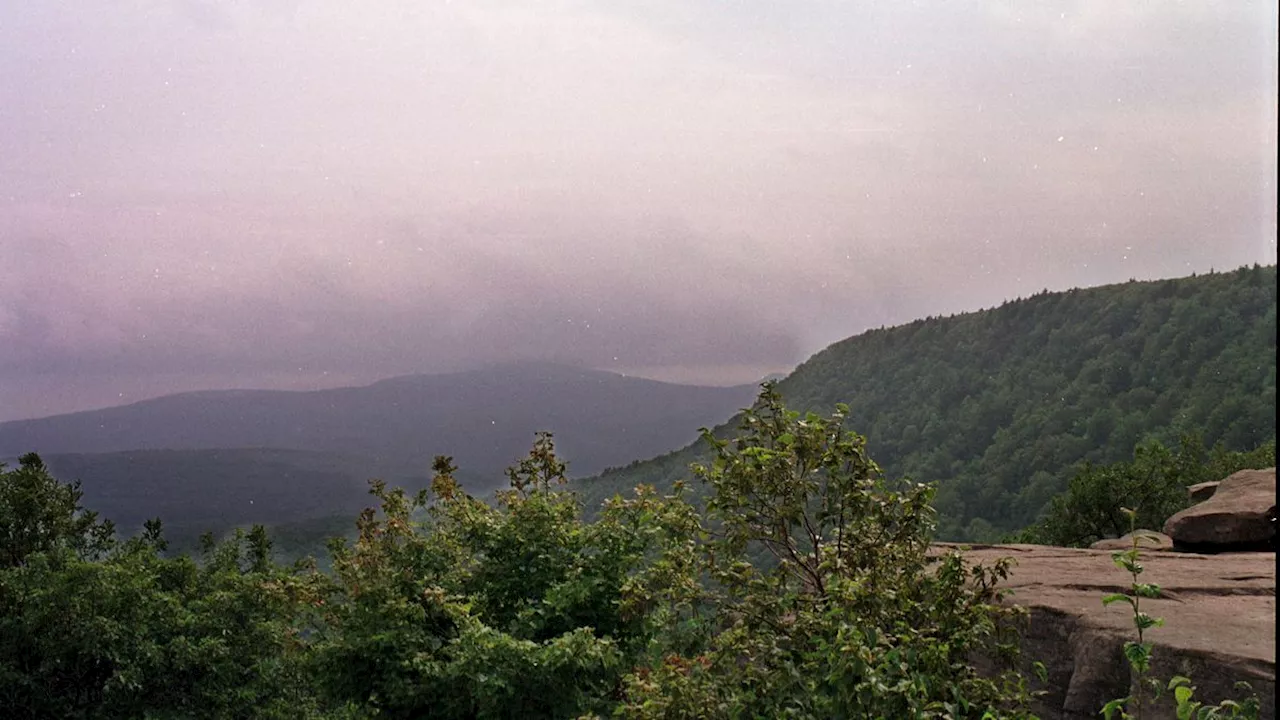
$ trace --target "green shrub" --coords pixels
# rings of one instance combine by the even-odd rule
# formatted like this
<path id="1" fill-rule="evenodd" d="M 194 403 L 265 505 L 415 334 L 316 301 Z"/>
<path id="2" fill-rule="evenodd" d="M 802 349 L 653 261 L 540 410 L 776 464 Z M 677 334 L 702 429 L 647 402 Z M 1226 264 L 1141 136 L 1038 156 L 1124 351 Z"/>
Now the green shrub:
<path id="1" fill-rule="evenodd" d="M 738 717 L 849 718 L 1028 717 L 1029 692 L 1012 670 L 993 678 L 980 675 L 970 663 L 975 653 L 995 656 L 1011 665 L 1017 647 L 1008 622 L 1016 611 L 999 606 L 996 583 L 1008 574 L 1007 562 L 991 568 L 969 567 L 958 553 L 948 554 L 930 568 L 929 546 L 934 526 L 931 486 L 886 480 L 865 451 L 865 439 L 841 427 L 848 409 L 841 406 L 828 418 L 785 410 L 772 386 L 766 386 L 755 406 L 744 414 L 737 438 L 723 441 L 704 430 L 704 438 L 715 450 L 715 461 L 694 471 L 711 489 L 708 517 L 712 539 L 706 546 L 706 572 L 711 581 L 702 600 L 712 622 L 703 647 L 696 651 L 674 652 L 629 674 L 620 716 L 630 718 Z M 752 561 L 761 549 L 773 562 Z"/>
<path id="2" fill-rule="evenodd" d="M 1137 511 L 1121 507 L 1120 512 L 1129 519 L 1132 544 L 1129 549 L 1112 553 L 1113 562 L 1131 575 L 1131 584 L 1128 592 L 1110 594 L 1103 597 L 1103 606 L 1123 601 L 1130 606 L 1137 639 L 1124 644 L 1124 655 L 1137 678 L 1133 686 L 1136 693 L 1107 702 L 1101 711 L 1106 720 L 1115 718 L 1142 720 L 1145 713 L 1166 689 L 1174 692 L 1177 720 L 1215 720 L 1219 718 L 1238 718 L 1244 720 L 1256 720 L 1259 716 L 1260 704 L 1247 682 L 1238 682 L 1235 687 L 1247 695 L 1242 701 L 1224 700 L 1215 705 L 1206 705 L 1194 699 L 1195 688 L 1188 677 L 1175 676 L 1166 685 L 1150 674 L 1153 644 L 1146 640 L 1146 631 L 1163 626 L 1163 619 L 1151 616 L 1142 610 L 1141 600 L 1161 597 L 1159 585 L 1140 582 L 1139 578 L 1144 570 L 1141 560 L 1140 542 L 1151 537 L 1137 530 Z"/>
<path id="3" fill-rule="evenodd" d="M 1192 504 L 1186 487 L 1198 483 L 1222 479 L 1239 470 L 1271 467 L 1275 466 L 1275 444 L 1273 440 L 1249 452 L 1230 452 L 1219 446 L 1207 453 L 1197 437 L 1184 434 L 1177 450 L 1173 451 L 1154 441 L 1136 448 L 1131 461 L 1102 466 L 1086 464 L 1071 478 L 1066 492 L 1053 498 L 1045 512 L 1035 525 L 1007 538 L 1011 541 L 1070 547 L 1086 547 L 1099 539 L 1117 537 L 1126 533 L 1132 522 L 1140 529 L 1159 529 L 1170 516 Z M 1131 508 L 1135 514 L 1131 520 L 1120 508 Z"/>

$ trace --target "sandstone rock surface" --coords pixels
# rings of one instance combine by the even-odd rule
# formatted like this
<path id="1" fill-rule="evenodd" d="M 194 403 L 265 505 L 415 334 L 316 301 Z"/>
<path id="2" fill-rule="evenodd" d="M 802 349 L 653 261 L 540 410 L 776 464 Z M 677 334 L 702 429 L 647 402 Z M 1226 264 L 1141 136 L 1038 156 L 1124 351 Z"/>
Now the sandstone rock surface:
<path id="1" fill-rule="evenodd" d="M 1171 550 L 1173 546 L 1172 538 L 1162 533 L 1146 530 L 1136 531 L 1141 534 L 1139 546 L 1143 551 L 1150 550 Z M 1101 550 L 1126 550 L 1132 547 L 1133 532 L 1117 538 L 1109 538 L 1098 541 L 1090 545 L 1090 549 Z"/>
<path id="2" fill-rule="evenodd" d="M 1198 503 L 1210 499 L 1214 494 L 1221 481 L 1210 481 L 1191 485 L 1186 488 L 1192 501 Z"/>
<path id="3" fill-rule="evenodd" d="M 1198 552 L 1213 552 L 1239 550 L 1274 549 L 1275 534 L 1276 474 L 1274 467 L 1266 470 L 1242 470 L 1223 480 L 1209 499 L 1177 513 L 1164 522 L 1164 533 L 1172 537 L 1176 549 Z"/>
<path id="4" fill-rule="evenodd" d="M 1275 615 L 1276 557 L 1274 552 L 1203 555 L 1163 551 L 1144 551 L 1142 581 L 1158 584 L 1165 592 L 1163 598 L 1142 601 L 1144 611 L 1165 619 L 1165 627 L 1148 630 L 1147 639 L 1154 643 L 1153 672 L 1164 680 L 1178 673 L 1193 678 L 1197 698 L 1213 702 L 1238 697 L 1232 685 L 1241 679 L 1250 683 L 1262 702 L 1262 718 L 1275 718 Z M 1000 557 L 1012 557 L 1017 563 L 1004 585 L 1015 593 L 1007 600 L 1030 609 L 1030 622 L 1023 639 L 1024 659 L 1044 662 L 1048 671 L 1048 692 L 1036 709 L 1044 720 L 1095 718 L 1105 701 L 1128 694 L 1133 677 L 1122 653 L 1123 643 L 1133 638 L 1132 618 L 1123 602 L 1103 607 L 1101 596 L 1128 590 L 1131 577 L 1114 566 L 1109 551 L 1025 545 L 969 546 L 964 551 L 969 560 L 990 564 Z M 1172 704 L 1162 704 L 1147 718 L 1174 718 Z M 938 544 L 935 553 L 958 546 Z"/>

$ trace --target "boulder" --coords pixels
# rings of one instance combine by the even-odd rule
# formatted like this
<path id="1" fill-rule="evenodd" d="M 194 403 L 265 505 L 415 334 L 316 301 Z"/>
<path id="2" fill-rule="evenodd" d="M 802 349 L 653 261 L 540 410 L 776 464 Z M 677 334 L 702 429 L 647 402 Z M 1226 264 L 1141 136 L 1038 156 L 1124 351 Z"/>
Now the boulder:
<path id="1" fill-rule="evenodd" d="M 1003 586 L 1014 592 L 1005 600 L 1028 608 L 1031 614 L 1022 639 L 1024 667 L 1030 678 L 1032 660 L 1045 663 L 1049 684 L 1032 683 L 1032 689 L 1047 690 L 1033 710 L 1044 720 L 1097 718 L 1104 702 L 1129 694 L 1136 681 L 1123 655 L 1124 642 L 1135 639 L 1131 610 L 1124 602 L 1103 606 L 1103 595 L 1128 591 L 1132 578 L 1114 566 L 1109 551 L 1026 545 L 970 546 L 964 551 L 969 560 L 989 565 L 1001 557 L 1012 557 L 1016 563 Z M 1193 678 L 1197 699 L 1212 703 L 1240 697 L 1233 683 L 1247 681 L 1262 702 L 1261 718 L 1275 718 L 1275 553 L 1224 553 L 1213 556 L 1171 552 L 1149 552 L 1141 557 L 1145 570 L 1140 580 L 1160 585 L 1163 597 L 1142 600 L 1142 611 L 1165 619 L 1165 626 L 1148 630 L 1145 639 L 1154 644 L 1152 672 L 1163 681 L 1178 673 Z M 1150 720 L 1176 717 L 1167 696 L 1144 716 Z M 935 553 L 958 546 L 938 544 Z"/>
<path id="2" fill-rule="evenodd" d="M 1191 485 L 1187 487 L 1190 498 L 1194 503 L 1202 502 L 1211 498 L 1220 484 L 1220 481 L 1210 481 Z"/>
<path id="3" fill-rule="evenodd" d="M 1221 481 L 1211 497 L 1170 517 L 1163 526 L 1164 533 L 1172 537 L 1175 549 L 1196 552 L 1210 552 L 1261 550 L 1275 550 L 1275 526 L 1276 474 L 1274 467 L 1264 470 L 1242 470 Z"/>
<path id="4" fill-rule="evenodd" d="M 1162 533 L 1146 530 L 1139 530 L 1139 547 L 1143 550 L 1173 550 L 1173 539 Z M 1091 545 L 1089 549 L 1108 550 L 1126 550 L 1131 548 L 1133 544 L 1132 540 L 1134 533 L 1130 533 L 1118 538 L 1108 538 L 1097 541 Z"/>

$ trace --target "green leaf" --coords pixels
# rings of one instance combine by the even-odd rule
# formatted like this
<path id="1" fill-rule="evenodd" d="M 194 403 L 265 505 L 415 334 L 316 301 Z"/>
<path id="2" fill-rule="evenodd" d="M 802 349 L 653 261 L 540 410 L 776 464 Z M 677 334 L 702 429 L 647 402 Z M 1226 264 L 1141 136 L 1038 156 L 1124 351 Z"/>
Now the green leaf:
<path id="1" fill-rule="evenodd" d="M 1150 598 L 1160 598 L 1160 588 L 1157 584 L 1139 583 L 1135 583 L 1133 587 L 1134 592 L 1141 597 Z"/>
<path id="2" fill-rule="evenodd" d="M 1181 705 L 1189 701 L 1194 692 L 1194 687 L 1185 685 L 1181 685 L 1174 689 L 1174 696 L 1176 701 Z"/>
<path id="3" fill-rule="evenodd" d="M 1176 710 L 1176 716 L 1177 720 L 1191 720 L 1197 716 L 1197 710 L 1201 709 L 1202 703 L 1196 702 L 1188 702 L 1183 700 L 1179 700 Z M 1179 690 L 1184 690 L 1188 688 L 1179 688 Z"/>
<path id="4" fill-rule="evenodd" d="M 1125 698 L 1115 699 L 1108 702 L 1103 706 L 1101 712 L 1106 720 L 1112 720 L 1118 710 L 1121 714 L 1121 718 L 1125 717 L 1124 708 L 1131 698 Z"/>
<path id="5" fill-rule="evenodd" d="M 1139 643 L 1131 641 L 1125 643 L 1124 649 L 1124 653 L 1131 665 L 1133 667 L 1140 672 L 1145 672 L 1149 666 L 1152 647 L 1150 643 Z"/>
<path id="6" fill-rule="evenodd" d="M 1134 605 L 1134 599 L 1129 595 L 1122 593 L 1115 593 L 1104 596 L 1102 599 L 1103 605 L 1106 606 L 1116 602 L 1123 601 L 1128 602 L 1131 606 Z"/>
<path id="7" fill-rule="evenodd" d="M 1142 612 L 1138 612 L 1135 617 L 1135 625 L 1140 629 L 1145 630 L 1154 627 L 1161 627 L 1164 623 L 1164 619 L 1154 617 Z"/>

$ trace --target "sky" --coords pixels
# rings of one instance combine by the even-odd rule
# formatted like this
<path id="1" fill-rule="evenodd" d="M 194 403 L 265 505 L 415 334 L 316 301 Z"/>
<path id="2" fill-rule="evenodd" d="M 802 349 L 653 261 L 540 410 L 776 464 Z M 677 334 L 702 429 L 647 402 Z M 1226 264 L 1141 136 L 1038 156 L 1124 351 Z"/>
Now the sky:
<path id="1" fill-rule="evenodd" d="M 578 0 L 117 0 L 43 0 L 0 5 L 0 421 L 119 404 L 181 390 L 240 387 L 317 388 L 522 359 L 564 362 L 675 381 L 730 385 L 789 368 L 832 342 L 870 328 L 985 307 L 1038 292 L 1276 262 L 1277 88 L 1275 4 L 1240 0 L 1017 2 Z"/>

